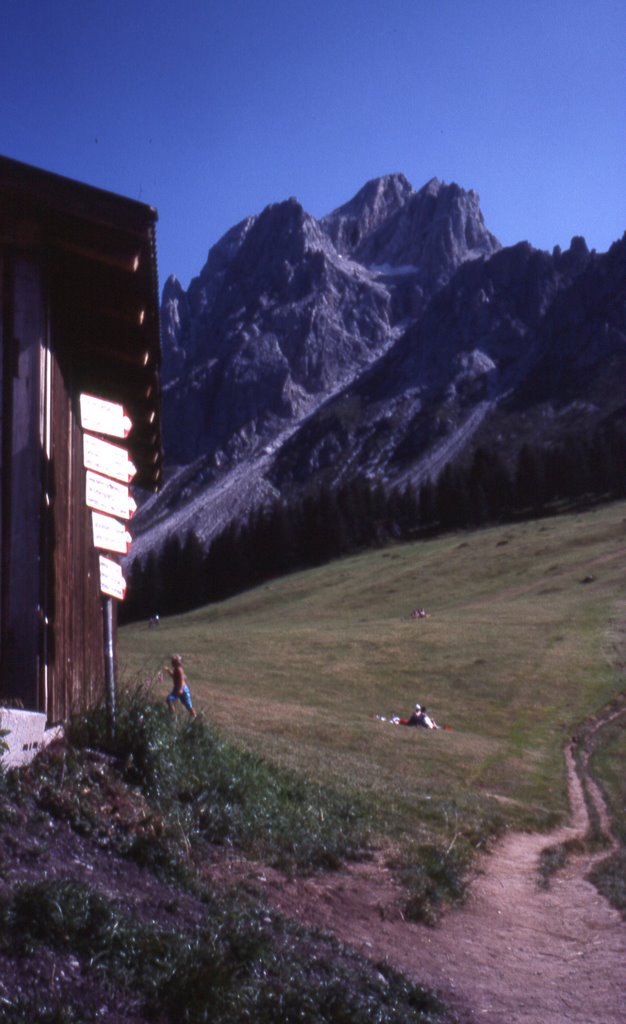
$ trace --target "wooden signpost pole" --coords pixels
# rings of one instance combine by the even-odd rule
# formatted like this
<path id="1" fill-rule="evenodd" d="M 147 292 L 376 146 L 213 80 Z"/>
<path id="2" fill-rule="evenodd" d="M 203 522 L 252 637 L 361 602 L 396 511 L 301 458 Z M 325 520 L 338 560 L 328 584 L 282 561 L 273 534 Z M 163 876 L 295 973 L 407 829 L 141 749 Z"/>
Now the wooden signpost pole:
<path id="1" fill-rule="evenodd" d="M 102 599 L 103 611 L 103 619 L 105 666 L 106 701 L 109 742 L 114 743 L 116 736 L 116 691 L 113 636 L 113 598 L 104 594 Z"/>

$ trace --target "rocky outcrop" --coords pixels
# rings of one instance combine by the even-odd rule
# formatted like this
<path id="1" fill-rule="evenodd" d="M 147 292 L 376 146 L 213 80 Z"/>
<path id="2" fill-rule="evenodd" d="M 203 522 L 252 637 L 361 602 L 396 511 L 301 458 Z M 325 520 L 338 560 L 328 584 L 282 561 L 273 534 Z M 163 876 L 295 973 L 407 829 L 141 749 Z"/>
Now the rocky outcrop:
<path id="1" fill-rule="evenodd" d="M 414 193 L 414 189 L 403 174 L 394 174 L 371 180 L 347 203 L 338 208 L 322 219 L 321 224 L 333 243 L 338 253 L 344 256 L 352 257 L 364 242 L 401 210 Z"/>
<path id="2" fill-rule="evenodd" d="M 485 227 L 476 191 L 465 192 L 456 185 L 445 185 L 433 178 L 424 188 L 408 197 L 404 205 L 392 215 L 373 233 L 361 241 L 353 256 L 367 265 L 387 268 L 414 267 L 419 282 L 431 292 L 444 285 L 460 264 L 469 259 L 491 255 L 500 248 L 498 241 Z"/>
<path id="3" fill-rule="evenodd" d="M 403 175 L 391 175 L 368 183 L 350 202 L 318 222 L 294 199 L 276 204 L 233 228 L 210 250 L 206 265 L 185 293 L 174 277 L 167 280 L 163 295 L 164 402 L 166 458 L 174 464 L 188 463 L 201 455 L 213 455 L 219 465 L 230 464 L 268 443 L 382 354 L 405 327 L 419 316 L 428 300 L 464 260 L 495 251 L 499 245 L 484 227 L 476 194 L 433 181 L 416 193 Z"/>
<path id="4" fill-rule="evenodd" d="M 177 294 L 175 311 L 172 301 L 168 310 L 166 344 L 176 359 L 166 353 L 164 365 L 178 368 L 178 374 L 166 383 L 164 401 L 166 453 L 172 462 L 188 462 L 202 454 L 213 454 L 219 463 L 236 461 L 243 453 L 253 451 L 290 424 L 384 349 L 390 340 L 390 293 L 361 267 L 342 261 L 318 223 L 293 199 L 266 209 L 247 229 L 228 261 L 218 260 L 213 249 L 200 278 L 193 282 L 187 295 Z M 212 270 L 218 265 L 218 287 Z M 174 286 L 170 283 L 166 294 L 171 296 Z M 223 257 L 223 240 L 217 247 Z"/>
<path id="5" fill-rule="evenodd" d="M 399 173 L 370 181 L 348 203 L 317 221 L 294 199 L 278 203 L 236 225 L 210 250 L 205 266 L 186 291 L 174 277 L 165 282 L 162 313 L 165 453 L 171 476 L 162 494 L 148 501 L 135 519 L 135 555 L 161 543 L 167 532 L 193 528 L 205 542 L 232 518 L 242 518 L 254 505 L 324 480 L 333 483 L 361 473 L 389 485 L 436 477 L 447 461 L 481 442 L 496 443 L 512 459 L 523 440 L 549 442 L 623 412 L 626 363 L 626 239 L 604 254 L 590 253 L 583 239 L 575 238 L 567 251 L 541 252 L 524 242 L 504 250 L 485 226 L 476 193 L 433 179 L 418 191 Z"/>
<path id="6" fill-rule="evenodd" d="M 419 322 L 405 333 L 383 359 L 360 376 L 304 424 L 279 451 L 270 478 L 280 490 L 301 486 L 314 477 L 339 480 L 350 474 L 355 463 L 366 475 L 391 483 L 420 482 L 426 475 L 435 475 L 451 457 L 478 444 L 498 442 L 505 455 L 513 458 L 523 440 L 549 444 L 624 412 L 626 366 L 626 237 L 605 255 L 590 254 L 575 238 L 569 251 L 551 254 L 535 250 L 527 242 L 498 252 L 485 262 L 465 263 L 432 300 Z"/>

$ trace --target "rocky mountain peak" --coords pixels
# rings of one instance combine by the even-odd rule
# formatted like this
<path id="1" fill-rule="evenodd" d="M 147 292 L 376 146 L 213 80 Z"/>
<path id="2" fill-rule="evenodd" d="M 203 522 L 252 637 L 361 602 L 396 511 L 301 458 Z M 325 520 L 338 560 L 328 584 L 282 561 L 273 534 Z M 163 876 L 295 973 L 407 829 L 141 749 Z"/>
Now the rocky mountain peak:
<path id="1" fill-rule="evenodd" d="M 184 291 L 180 282 L 175 275 L 170 275 L 167 279 L 163 288 L 162 300 L 165 304 L 173 299 L 177 299 Z"/>
<path id="2" fill-rule="evenodd" d="M 439 192 L 442 186 L 442 182 L 437 177 L 433 177 L 419 190 L 418 194 L 423 195 L 432 195 L 436 196 Z"/>
<path id="3" fill-rule="evenodd" d="M 431 295 L 470 254 L 491 252 L 498 244 L 484 227 L 476 195 L 433 178 L 417 193 L 403 174 L 391 174 L 368 181 L 352 199 L 319 222 L 294 197 L 269 205 L 259 214 L 239 222 L 210 249 L 207 262 L 186 293 L 173 277 L 163 291 L 163 374 L 166 391 L 165 421 L 184 428 L 169 436 L 167 458 L 180 463 L 210 452 L 240 453 L 263 444 L 282 421 L 286 426 L 389 348 L 399 328 L 419 316 Z"/>
<path id="4" fill-rule="evenodd" d="M 164 445 L 167 465 L 179 467 L 168 486 L 136 520 L 135 555 L 161 543 L 165 533 L 192 525 L 204 543 L 231 519 L 243 519 L 254 505 L 326 478 L 332 485 L 359 473 L 390 485 L 435 478 L 446 462 L 495 433 L 514 451 L 519 434 L 551 430 L 550 437 L 565 437 L 570 424 L 593 423 L 623 407 L 623 383 L 626 355 L 624 243 L 603 256 L 589 252 L 583 239 L 574 238 L 569 249 L 548 254 L 524 242 L 504 249 L 485 226 L 477 193 L 433 177 L 417 192 L 403 174 L 393 174 L 370 180 L 350 201 L 318 221 L 294 198 L 273 204 L 232 228 L 210 250 L 204 267 L 186 292 L 174 276 L 167 279 L 163 292 Z"/>
<path id="5" fill-rule="evenodd" d="M 402 207 L 413 193 L 413 187 L 403 174 L 397 173 L 373 179 L 366 183 L 352 199 L 323 218 L 321 223 L 340 255 L 352 255 L 363 241 L 378 229 L 388 218 Z"/>
<path id="6" fill-rule="evenodd" d="M 256 217 L 247 222 L 245 231 L 228 255 L 222 249 L 220 256 L 223 261 L 223 270 L 220 286 L 222 293 L 225 286 L 238 288 L 245 277 L 258 282 L 260 286 L 278 286 L 282 291 L 281 278 L 290 276 L 289 268 L 294 268 L 313 253 L 321 252 L 329 256 L 335 256 L 333 247 L 315 219 L 305 211 L 299 201 L 293 197 L 282 202 L 269 205 Z M 215 259 L 210 259 L 200 275 L 200 281 L 204 284 L 213 278 L 216 270 Z"/>
<path id="7" fill-rule="evenodd" d="M 185 362 L 185 352 L 181 344 L 181 339 L 184 334 L 184 328 L 189 318 L 189 310 L 187 296 L 180 282 L 174 275 L 170 275 L 163 286 L 161 309 L 162 360 L 162 375 L 164 380 L 168 380 L 178 375 Z"/>
<path id="8" fill-rule="evenodd" d="M 433 177 L 423 188 L 407 197 L 406 202 L 381 225 L 379 229 L 361 242 L 353 257 L 368 266 L 413 267 L 418 273 L 421 283 L 430 289 L 442 286 L 463 261 L 481 256 L 489 256 L 500 248 L 500 243 L 485 227 L 478 196 L 475 191 L 465 191 L 455 184 L 446 184 Z"/>
<path id="9" fill-rule="evenodd" d="M 246 218 L 227 231 L 222 237 L 209 251 L 207 260 L 199 276 L 195 281 L 202 285 L 224 271 L 235 257 L 258 218 L 257 216 L 251 216 Z M 192 282 L 192 291 L 194 283 Z"/>

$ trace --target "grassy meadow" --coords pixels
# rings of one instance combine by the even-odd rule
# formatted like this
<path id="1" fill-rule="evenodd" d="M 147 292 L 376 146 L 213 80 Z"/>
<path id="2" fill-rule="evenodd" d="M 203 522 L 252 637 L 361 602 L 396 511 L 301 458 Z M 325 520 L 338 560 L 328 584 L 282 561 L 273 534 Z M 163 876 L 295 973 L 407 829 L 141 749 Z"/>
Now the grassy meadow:
<path id="1" fill-rule="evenodd" d="M 566 783 L 562 748 L 579 724 L 623 691 L 623 627 L 626 616 L 626 504 L 622 502 L 585 512 L 388 547 L 277 580 L 229 600 L 165 620 L 154 630 L 142 621 L 119 630 L 119 683 L 154 680 L 155 696 L 164 697 L 169 686 L 155 677 L 172 653 L 181 653 L 196 707 L 226 737 L 313 782 L 331 786 L 366 807 L 385 843 L 449 844 L 458 834 L 476 841 L 506 827 L 547 828 L 567 815 Z M 426 705 L 437 721 L 452 728 L 436 732 L 392 726 L 374 716 L 408 715 L 417 700 Z M 615 766 L 610 755 L 595 758 L 615 788 Z M 426 607 L 432 617 L 420 621 L 409 617 L 413 607 Z"/>

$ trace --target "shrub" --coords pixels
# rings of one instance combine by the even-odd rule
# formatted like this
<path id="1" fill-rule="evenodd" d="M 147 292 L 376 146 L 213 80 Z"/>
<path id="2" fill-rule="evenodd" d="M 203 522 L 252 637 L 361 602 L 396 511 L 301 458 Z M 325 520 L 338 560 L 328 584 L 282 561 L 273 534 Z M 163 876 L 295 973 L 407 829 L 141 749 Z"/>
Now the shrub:
<path id="1" fill-rule="evenodd" d="M 70 740 L 79 747 L 99 747 L 116 754 L 127 782 L 138 787 L 164 820 L 162 829 L 146 830 L 133 842 L 131 852 L 141 861 L 165 868 L 171 859 L 163 848 L 168 844 L 177 864 L 181 837 L 185 844 L 211 843 L 236 845 L 251 856 L 268 860 L 274 866 L 305 871 L 336 868 L 342 861 L 363 855 L 368 845 L 368 825 L 363 811 L 333 790 L 309 783 L 293 773 L 270 766 L 259 757 L 222 740 L 216 730 L 198 719 L 178 723 L 164 706 L 154 704 L 145 689 L 140 687 L 119 695 L 115 741 L 108 741 L 105 713 L 101 710 L 80 716 L 71 721 Z M 160 846 L 159 853 L 149 847 Z"/>
<path id="2" fill-rule="evenodd" d="M 449 1019 L 439 1001 L 423 987 L 413 985 L 381 964 L 375 967 L 335 943 L 316 941 L 296 927 L 272 918 L 244 897 L 208 901 L 203 926 L 174 932 L 141 923 L 85 884 L 64 880 L 22 885 L 0 909 L 0 945 L 5 949 L 37 950 L 41 945 L 77 957 L 95 985 L 118 1002 L 129 998 L 148 1015 L 175 1024 L 293 1024 L 301 1022 L 312 1024 L 434 1024 Z M 45 994 L 33 992 L 28 1000 L 0 1008 L 0 1024 L 71 1024 L 96 1019 L 85 1006 L 78 1017 Z"/>
<path id="3" fill-rule="evenodd" d="M 596 865 L 591 871 L 589 877 L 592 882 L 607 899 L 626 917 L 626 851 L 623 847 Z"/>
<path id="4" fill-rule="evenodd" d="M 465 898 L 470 876 L 470 869 L 474 859 L 474 852 L 468 840 L 461 839 L 446 848 L 433 844 L 420 844 L 413 849 L 412 854 L 408 853 L 395 865 L 397 875 L 410 894 L 405 903 L 404 912 L 407 919 L 432 925 L 436 923 L 445 904 L 462 902 Z"/>

